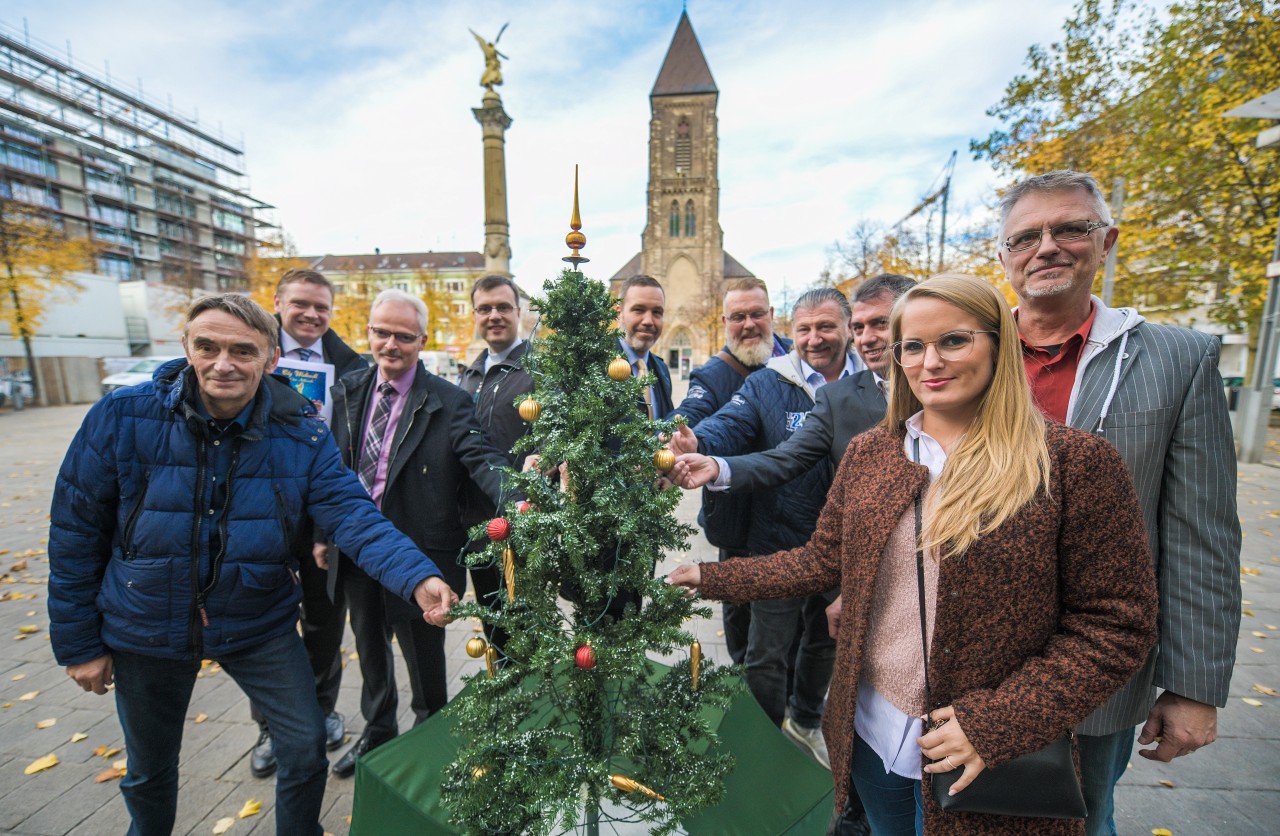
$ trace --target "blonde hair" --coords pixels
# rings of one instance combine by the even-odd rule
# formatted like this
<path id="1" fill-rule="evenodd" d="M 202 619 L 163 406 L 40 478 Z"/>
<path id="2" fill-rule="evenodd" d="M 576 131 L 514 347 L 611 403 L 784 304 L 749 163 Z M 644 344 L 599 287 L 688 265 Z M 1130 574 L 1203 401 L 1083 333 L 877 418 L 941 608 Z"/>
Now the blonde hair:
<path id="1" fill-rule="evenodd" d="M 1049 454 L 1045 439 L 1045 420 L 1034 405 L 1027 382 L 1016 323 L 1006 301 L 993 286 L 973 276 L 942 273 L 914 287 L 898 299 L 891 313 L 891 341 L 901 341 L 904 309 L 916 298 L 938 299 L 976 318 L 983 329 L 995 333 L 994 374 L 972 423 L 955 450 L 949 454 L 944 470 L 927 492 L 922 547 L 937 550 L 942 557 L 962 554 L 982 536 L 998 527 L 1033 499 L 1041 486 L 1048 490 Z M 923 408 L 896 362 L 892 366 L 891 390 L 884 426 L 901 432 L 908 418 Z"/>

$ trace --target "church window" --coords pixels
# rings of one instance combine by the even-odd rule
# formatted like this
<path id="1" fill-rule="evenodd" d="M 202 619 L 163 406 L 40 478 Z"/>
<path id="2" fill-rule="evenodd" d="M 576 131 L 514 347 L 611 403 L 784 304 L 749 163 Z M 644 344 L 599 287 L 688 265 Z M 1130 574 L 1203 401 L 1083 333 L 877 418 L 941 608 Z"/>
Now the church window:
<path id="1" fill-rule="evenodd" d="M 680 219 L 679 206 L 677 201 L 673 201 L 670 208 L 669 225 L 669 235 L 674 238 L 680 236 Z"/>
<path id="2" fill-rule="evenodd" d="M 675 165 L 677 174 L 690 174 L 692 165 L 692 154 L 691 129 L 687 119 L 682 118 L 678 124 L 675 145 Z"/>
<path id="3" fill-rule="evenodd" d="M 696 219 L 695 206 L 693 200 L 689 200 L 686 204 L 685 219 L 685 236 L 692 237 L 696 235 Z"/>

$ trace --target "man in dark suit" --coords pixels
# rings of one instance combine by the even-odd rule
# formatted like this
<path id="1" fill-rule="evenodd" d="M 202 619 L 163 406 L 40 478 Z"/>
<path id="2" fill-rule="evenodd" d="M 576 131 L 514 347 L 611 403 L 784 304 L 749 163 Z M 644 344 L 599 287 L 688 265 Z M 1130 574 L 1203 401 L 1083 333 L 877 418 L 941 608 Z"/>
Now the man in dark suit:
<path id="1" fill-rule="evenodd" d="M 651 418 L 663 418 L 673 412 L 672 386 L 668 368 L 662 359 L 650 350 L 662 334 L 665 305 L 665 293 L 658 281 L 650 276 L 636 275 L 625 280 L 620 287 L 619 308 L 619 325 L 624 333 L 620 341 L 621 347 L 632 368 L 632 375 L 638 377 L 648 373 L 652 378 L 651 384 L 646 388 L 641 411 Z"/>
<path id="2" fill-rule="evenodd" d="M 281 356 L 294 361 L 333 364 L 335 379 L 356 370 L 367 368 L 366 362 L 329 328 L 333 297 L 333 286 L 323 274 L 309 269 L 290 269 L 278 281 L 274 301 L 275 318 L 279 324 Z M 297 555 L 303 597 L 301 609 L 302 637 L 315 678 L 317 699 L 325 716 L 327 749 L 334 750 L 342 744 L 345 734 L 345 719 L 336 709 L 342 670 L 341 642 L 346 622 L 345 607 L 334 602 L 328 593 L 325 573 L 317 567 L 310 552 Z M 264 778 L 273 774 L 277 767 L 273 738 L 257 705 L 251 704 L 251 716 L 259 725 L 260 735 L 250 755 L 250 770 L 255 777 Z M 308 534 L 298 540 L 307 544 L 311 538 Z"/>
<path id="3" fill-rule="evenodd" d="M 1143 512 L 1160 591 L 1160 639 L 1148 663 L 1120 691 L 1076 728 L 1089 836 L 1114 836 L 1113 789 L 1130 761 L 1136 724 L 1144 723 L 1138 738 L 1143 758 L 1167 762 L 1213 743 L 1216 736 L 1216 709 L 1227 701 L 1241 616 L 1239 561 L 1241 534 L 1236 508 L 1236 474 L 1233 438 L 1218 368 L 1218 341 L 1208 334 L 1148 322 L 1135 309 L 1112 309 L 1090 293 L 1096 274 L 1120 236 L 1095 178 L 1082 172 L 1058 171 L 1017 182 L 1002 195 L 999 258 L 1018 300 L 1017 320 L 1029 382 L 1038 407 L 1050 419 L 1102 435 L 1117 448 L 1130 468 Z"/>
<path id="4" fill-rule="evenodd" d="M 377 367 L 343 377 L 334 389 L 333 433 L 346 466 L 355 471 L 384 515 L 437 563 L 450 587 L 461 596 L 467 577 L 457 558 L 469 539 L 463 519 L 478 516 L 475 510 L 463 506 L 483 496 L 485 505 L 478 515 L 490 516 L 500 500 L 500 471 L 507 459 L 485 441 L 470 398 L 461 388 L 428 372 L 418 359 L 427 326 L 427 310 L 421 300 L 400 291 L 386 289 L 373 302 L 367 331 Z M 406 658 L 416 725 L 443 707 L 447 700 L 444 630 L 429 625 L 405 603 L 392 599 L 344 554 L 317 559 L 330 570 L 332 584 L 348 603 L 363 681 L 361 711 L 367 724 L 360 738 L 333 768 L 339 778 L 353 774 L 357 758 L 398 735 L 396 689 L 390 640 L 393 633 Z"/>

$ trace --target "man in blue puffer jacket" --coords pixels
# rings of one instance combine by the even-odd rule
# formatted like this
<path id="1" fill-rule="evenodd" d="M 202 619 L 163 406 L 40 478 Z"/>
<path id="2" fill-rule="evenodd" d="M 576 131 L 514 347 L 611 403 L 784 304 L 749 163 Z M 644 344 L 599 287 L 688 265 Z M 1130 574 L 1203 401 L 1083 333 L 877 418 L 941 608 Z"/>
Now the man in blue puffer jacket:
<path id="1" fill-rule="evenodd" d="M 276 833 L 317 835 L 326 776 L 325 729 L 307 656 L 296 628 L 301 594 L 294 560 L 304 519 L 309 517 L 385 587 L 422 608 L 427 621 L 443 626 L 456 599 L 435 565 L 379 513 L 354 473 L 344 467 L 327 427 L 316 418 L 311 403 L 284 383 L 265 374 L 279 357 L 277 324 L 261 307 L 237 293 L 201 298 L 189 309 L 183 340 L 187 358 L 163 365 L 150 383 L 118 390 L 92 407 L 65 458 L 57 479 L 51 515 L 49 600 L 50 630 L 55 656 L 81 687 L 103 695 L 114 680 L 117 710 L 129 755 L 129 769 L 120 786 L 133 821 L 129 834 L 169 834 L 176 817 L 179 752 L 185 715 L 202 658 L 216 660 L 263 712 L 275 738 L 279 769 L 276 798 Z"/>
<path id="2" fill-rule="evenodd" d="M 829 287 L 807 292 L 797 300 L 792 317 L 794 350 L 786 356 L 772 359 L 763 370 L 751 374 L 723 408 L 697 425 L 697 450 L 707 455 L 724 456 L 777 447 L 799 429 L 812 409 L 817 388 L 861 370 L 860 360 L 849 354 L 851 307 L 842 293 Z M 775 724 L 826 766 L 828 762 L 820 728 L 824 701 L 834 662 L 835 648 L 826 626 L 825 608 L 835 597 L 834 589 L 830 595 L 752 603 L 745 662 L 748 687 Z M 831 483 L 832 467 L 825 460 L 805 474 L 781 486 L 752 492 L 752 518 L 746 534 L 748 555 L 765 555 L 806 544 L 813 531 Z M 788 695 L 787 671 L 794 651 L 794 681 Z M 798 650 L 792 646 L 800 630 Z"/>

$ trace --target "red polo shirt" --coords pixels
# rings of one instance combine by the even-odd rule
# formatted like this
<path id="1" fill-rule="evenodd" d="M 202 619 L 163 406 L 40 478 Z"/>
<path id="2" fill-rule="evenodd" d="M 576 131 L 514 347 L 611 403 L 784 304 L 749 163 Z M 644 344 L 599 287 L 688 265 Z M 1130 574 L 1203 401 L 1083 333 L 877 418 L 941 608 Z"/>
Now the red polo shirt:
<path id="1" fill-rule="evenodd" d="M 1082 350 L 1092 327 L 1096 313 L 1096 306 L 1091 303 L 1090 313 L 1080 328 L 1059 346 L 1032 346 L 1022 341 L 1024 364 L 1034 401 L 1044 416 L 1060 423 L 1065 423 L 1067 411 Z"/>

